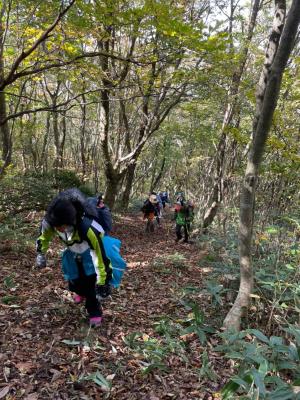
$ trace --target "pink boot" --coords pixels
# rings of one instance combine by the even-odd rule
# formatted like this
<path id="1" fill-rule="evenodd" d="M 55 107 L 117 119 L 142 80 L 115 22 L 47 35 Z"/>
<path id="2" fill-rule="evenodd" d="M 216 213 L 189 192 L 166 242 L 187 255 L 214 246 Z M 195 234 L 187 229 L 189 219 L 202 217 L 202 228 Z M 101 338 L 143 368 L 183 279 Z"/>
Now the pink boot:
<path id="1" fill-rule="evenodd" d="M 90 320 L 90 326 L 93 327 L 99 327 L 101 324 L 103 318 L 101 317 L 91 317 Z"/>
<path id="2" fill-rule="evenodd" d="M 74 302 L 77 304 L 78 304 L 82 303 L 85 299 L 85 297 L 83 296 L 81 296 L 77 294 L 76 293 L 73 297 Z"/>

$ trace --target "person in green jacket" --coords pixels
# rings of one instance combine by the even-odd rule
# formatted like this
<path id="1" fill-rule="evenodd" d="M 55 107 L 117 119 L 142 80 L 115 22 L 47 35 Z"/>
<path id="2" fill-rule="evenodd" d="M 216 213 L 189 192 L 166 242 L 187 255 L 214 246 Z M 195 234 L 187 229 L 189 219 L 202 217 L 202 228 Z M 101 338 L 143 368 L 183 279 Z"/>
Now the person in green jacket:
<path id="1" fill-rule="evenodd" d="M 188 243 L 190 232 L 191 224 L 193 220 L 194 216 L 194 207 L 191 201 L 186 202 L 182 196 L 179 196 L 175 205 L 175 210 L 176 232 L 176 237 L 175 241 L 178 242 L 183 238 L 182 233 L 182 229 L 184 232 L 184 238 L 183 242 Z"/>
<path id="2" fill-rule="evenodd" d="M 102 319 L 102 310 L 98 299 L 102 299 L 110 295 L 110 287 L 109 283 L 112 277 L 112 269 L 110 261 L 106 255 L 102 241 L 104 234 L 104 230 L 101 225 L 97 222 L 97 215 L 83 194 L 78 189 L 69 189 L 58 194 L 50 204 L 42 221 L 40 230 L 40 234 L 36 242 L 37 256 L 36 265 L 40 268 L 46 267 L 46 253 L 50 243 L 55 236 L 59 236 L 66 246 L 62 256 L 62 268 L 65 279 L 68 281 L 70 291 L 75 292 L 74 300 L 77 304 L 85 300 L 85 306 L 88 313 L 91 326 L 100 326 Z"/>

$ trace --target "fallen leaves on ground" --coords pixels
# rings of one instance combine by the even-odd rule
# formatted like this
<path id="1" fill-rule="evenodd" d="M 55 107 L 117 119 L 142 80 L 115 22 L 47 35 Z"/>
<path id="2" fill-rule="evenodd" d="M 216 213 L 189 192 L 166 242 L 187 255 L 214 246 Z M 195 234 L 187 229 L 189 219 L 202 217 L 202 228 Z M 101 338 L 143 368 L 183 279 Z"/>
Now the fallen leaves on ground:
<path id="1" fill-rule="evenodd" d="M 137 214 L 119 218 L 112 235 L 122 239 L 122 253 L 128 264 L 121 288 L 114 291 L 112 298 L 104 303 L 104 322 L 98 330 L 88 328 L 84 307 L 73 304 L 60 270 L 58 242 L 53 243 L 50 257 L 53 265 L 42 270 L 33 269 L 35 258 L 34 243 L 22 248 L 12 241 L 3 243 L 1 255 L 0 318 L 1 337 L 0 348 L 0 398 L 32 400 L 45 399 L 57 400 L 78 399 L 158 400 L 163 399 L 214 399 L 213 395 L 223 382 L 224 361 L 212 352 L 211 361 L 219 380 L 215 381 L 199 374 L 203 349 L 198 338 L 194 333 L 183 335 L 177 339 L 185 343 L 185 357 L 175 351 L 165 356 L 164 364 L 153 364 L 146 375 L 141 371 L 148 366 L 142 352 L 132 350 L 126 343 L 126 339 L 136 332 L 142 335 L 137 339 L 147 344 L 153 339 L 161 340 L 154 328 L 157 321 L 164 316 L 180 321 L 188 315 L 179 301 L 180 289 L 187 286 L 201 287 L 204 273 L 201 269 L 201 258 L 207 253 L 194 244 L 175 244 L 175 236 L 171 223 L 166 218 L 161 228 L 157 228 L 154 234 L 145 234 L 143 220 Z M 185 258 L 183 264 L 174 266 L 168 257 L 176 253 Z M 199 301 L 205 315 L 209 315 L 209 304 L 200 296 Z"/>

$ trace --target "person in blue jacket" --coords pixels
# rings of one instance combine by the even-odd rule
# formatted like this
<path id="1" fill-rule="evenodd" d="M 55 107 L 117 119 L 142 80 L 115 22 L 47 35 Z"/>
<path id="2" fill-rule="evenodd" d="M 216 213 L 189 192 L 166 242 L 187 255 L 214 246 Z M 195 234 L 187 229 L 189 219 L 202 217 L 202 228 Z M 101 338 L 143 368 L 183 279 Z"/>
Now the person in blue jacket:
<path id="1" fill-rule="evenodd" d="M 37 259 L 36 263 L 39 268 L 46 267 L 46 253 L 50 243 L 54 236 L 58 236 L 67 245 L 62 257 L 62 268 L 65 278 L 68 282 L 70 291 L 75 293 L 74 300 L 77 304 L 85 300 L 85 306 L 88 313 L 91 326 L 100 326 L 102 319 L 102 310 L 98 298 L 102 299 L 110 295 L 111 292 L 109 283 L 112 278 L 112 268 L 110 260 L 106 255 L 103 243 L 104 230 L 97 220 L 97 213 L 93 207 L 89 205 L 84 195 L 77 189 L 69 189 L 58 194 L 50 204 L 42 221 L 40 230 L 40 234 L 36 242 L 37 254 Z"/>

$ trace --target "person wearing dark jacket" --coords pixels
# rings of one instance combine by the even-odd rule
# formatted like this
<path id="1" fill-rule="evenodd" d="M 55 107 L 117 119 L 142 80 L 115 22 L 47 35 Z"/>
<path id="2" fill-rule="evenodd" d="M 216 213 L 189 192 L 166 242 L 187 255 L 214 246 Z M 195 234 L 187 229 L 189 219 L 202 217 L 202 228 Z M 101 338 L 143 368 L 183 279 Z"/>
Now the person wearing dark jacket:
<path id="1" fill-rule="evenodd" d="M 49 205 L 46 213 L 41 223 L 40 234 L 36 242 L 37 254 L 37 259 L 36 263 L 39 268 L 46 267 L 46 253 L 52 239 L 56 235 L 64 242 L 67 247 L 62 256 L 62 268 L 65 279 L 69 282 L 69 290 L 75 293 L 74 300 L 77 304 L 85 300 L 85 306 L 88 313 L 91 326 L 100 326 L 102 319 L 102 311 L 98 298 L 104 298 L 110 295 L 110 287 L 109 282 L 112 277 L 112 269 L 110 261 L 106 255 L 102 241 L 104 235 L 104 231 L 102 227 L 97 221 L 97 216 L 95 210 L 87 201 L 86 197 L 77 189 L 69 189 L 58 194 Z"/>
<path id="2" fill-rule="evenodd" d="M 144 214 L 143 219 L 147 219 L 146 230 L 146 232 L 154 232 L 154 220 L 158 215 L 159 210 L 159 206 L 156 194 L 151 193 L 146 201 L 145 199 L 145 201 L 141 210 Z"/>

